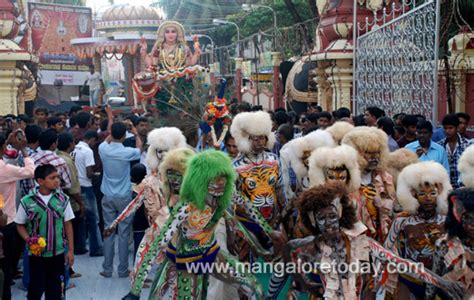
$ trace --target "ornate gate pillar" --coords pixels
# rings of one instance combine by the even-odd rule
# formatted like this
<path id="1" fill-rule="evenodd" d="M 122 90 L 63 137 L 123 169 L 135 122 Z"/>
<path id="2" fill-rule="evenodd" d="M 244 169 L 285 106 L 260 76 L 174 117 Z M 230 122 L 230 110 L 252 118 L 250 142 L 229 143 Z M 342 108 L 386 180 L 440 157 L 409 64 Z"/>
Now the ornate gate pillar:
<path id="1" fill-rule="evenodd" d="M 343 107 L 352 108 L 351 102 L 352 90 L 352 79 L 353 81 L 352 72 L 352 59 L 337 59 L 332 66 L 326 68 L 326 73 L 328 77 L 328 81 L 332 90 L 332 99 L 333 107 L 330 109 L 334 110 Z"/>
<path id="2" fill-rule="evenodd" d="M 314 70 L 317 76 L 312 80 L 315 80 L 317 84 L 318 90 L 318 104 L 322 107 L 324 111 L 328 111 L 332 110 L 333 105 L 332 104 L 332 94 L 331 85 L 328 80 L 328 76 L 326 73 L 327 68 L 331 65 L 330 61 L 318 61 L 318 67 Z"/>
<path id="3" fill-rule="evenodd" d="M 280 74 L 280 67 L 279 67 L 282 59 L 280 58 L 282 57 L 280 52 L 272 52 L 271 54 L 272 58 L 273 74 L 272 78 L 273 98 L 273 109 L 275 109 L 284 106 L 282 105 L 281 96 L 281 86 L 279 74 Z"/>

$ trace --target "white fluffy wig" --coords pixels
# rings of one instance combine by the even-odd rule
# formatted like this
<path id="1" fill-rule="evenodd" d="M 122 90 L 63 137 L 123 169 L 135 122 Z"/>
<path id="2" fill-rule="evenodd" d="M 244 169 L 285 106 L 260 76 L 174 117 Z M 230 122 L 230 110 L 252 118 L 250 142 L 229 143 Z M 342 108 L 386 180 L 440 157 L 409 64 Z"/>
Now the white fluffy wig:
<path id="1" fill-rule="evenodd" d="M 367 151 L 380 151 L 380 161 L 378 169 L 382 169 L 389 151 L 388 146 L 388 137 L 386 133 L 382 130 L 374 127 L 360 126 L 361 127 L 356 127 L 347 133 L 342 140 L 341 143 L 352 147 L 357 150 L 359 154 L 358 157 L 359 166 L 361 170 L 365 170 L 368 164 L 366 159 L 364 158 L 363 153 Z"/>
<path id="2" fill-rule="evenodd" d="M 472 145 L 471 145 L 467 148 L 465 150 L 461 156 L 458 165 L 458 169 L 460 173 L 460 177 L 462 182 L 466 187 L 470 188 L 474 188 L 474 144 Z"/>
<path id="3" fill-rule="evenodd" d="M 325 185 L 326 179 L 324 172 L 326 167 L 331 169 L 343 167 L 347 168 L 349 177 L 349 182 L 347 186 L 349 192 L 353 192 L 358 190 L 360 186 L 361 174 L 358 163 L 357 164 L 358 155 L 357 151 L 351 147 L 346 145 L 342 145 L 334 148 L 322 147 L 314 151 L 309 159 L 309 170 L 308 174 L 311 186 Z"/>
<path id="4" fill-rule="evenodd" d="M 267 141 L 266 148 L 272 150 L 275 140 L 275 136 L 272 130 L 272 121 L 270 116 L 267 112 L 261 111 L 255 112 L 246 112 L 240 113 L 234 118 L 230 128 L 231 135 L 235 139 L 238 150 L 242 153 L 251 153 L 251 142 L 249 139 L 250 136 L 258 136 L 263 135 L 267 137 Z"/>
<path id="5" fill-rule="evenodd" d="M 154 129 L 148 133 L 147 142 L 149 146 L 147 151 L 146 160 L 147 165 L 150 170 L 154 171 L 158 171 L 158 168 L 161 161 L 157 156 L 156 150 L 161 150 L 166 152 L 173 149 L 187 147 L 185 136 L 182 134 L 181 130 L 175 127 L 162 127 Z"/>
<path id="6" fill-rule="evenodd" d="M 303 157 L 305 152 L 312 152 L 321 147 L 335 147 L 335 143 L 330 134 L 324 130 L 316 130 L 305 136 L 291 140 L 286 144 L 283 147 L 280 151 L 280 156 L 282 168 L 283 179 L 287 187 L 286 190 L 290 190 L 288 186 L 289 184 L 289 167 L 291 166 L 296 175 L 297 180 L 299 181 L 308 175 L 308 171 L 303 162 Z"/>
<path id="7" fill-rule="evenodd" d="M 341 144 L 341 142 L 344 136 L 353 129 L 354 129 L 354 125 L 344 121 L 337 121 L 331 126 L 326 129 L 332 136 L 335 141 L 337 144 Z"/>
<path id="8" fill-rule="evenodd" d="M 433 161 L 425 161 L 407 165 L 398 176 L 397 187 L 397 198 L 404 211 L 414 215 L 417 213 L 419 206 L 419 201 L 413 196 L 412 191 L 417 190 L 426 184 L 437 185 L 439 188 L 437 202 L 437 212 L 442 215 L 446 215 L 448 210 L 448 205 L 447 198 L 448 194 L 452 188 L 448 173 L 442 165 Z"/>

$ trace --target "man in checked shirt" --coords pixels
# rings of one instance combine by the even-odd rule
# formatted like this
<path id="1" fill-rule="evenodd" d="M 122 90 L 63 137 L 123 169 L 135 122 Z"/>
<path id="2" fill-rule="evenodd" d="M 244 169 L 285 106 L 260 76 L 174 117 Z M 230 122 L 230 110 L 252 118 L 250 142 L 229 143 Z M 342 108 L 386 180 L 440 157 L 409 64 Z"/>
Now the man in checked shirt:
<path id="1" fill-rule="evenodd" d="M 35 153 L 31 156 L 36 166 L 47 164 L 50 164 L 56 167 L 60 176 L 61 183 L 60 186 L 63 190 L 71 188 L 71 177 L 70 172 L 65 161 L 55 153 L 57 146 L 58 135 L 54 129 L 47 129 L 40 134 L 39 143 L 40 149 Z M 34 180 L 30 180 L 28 186 L 28 190 L 31 190 L 35 185 Z"/>

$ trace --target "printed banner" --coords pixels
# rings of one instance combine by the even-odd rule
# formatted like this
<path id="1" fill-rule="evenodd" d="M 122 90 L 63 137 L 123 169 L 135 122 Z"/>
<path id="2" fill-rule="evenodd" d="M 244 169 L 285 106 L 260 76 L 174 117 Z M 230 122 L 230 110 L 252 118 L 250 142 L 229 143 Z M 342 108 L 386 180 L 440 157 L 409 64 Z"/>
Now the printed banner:
<path id="1" fill-rule="evenodd" d="M 52 4 L 28 3 L 29 7 L 29 22 L 31 29 L 33 51 L 39 56 L 42 70 L 88 71 L 88 66 L 92 63 L 92 59 L 81 59 L 75 55 L 72 47 L 70 43 L 70 39 L 92 37 L 92 13 L 91 8 L 85 7 L 71 6 Z"/>

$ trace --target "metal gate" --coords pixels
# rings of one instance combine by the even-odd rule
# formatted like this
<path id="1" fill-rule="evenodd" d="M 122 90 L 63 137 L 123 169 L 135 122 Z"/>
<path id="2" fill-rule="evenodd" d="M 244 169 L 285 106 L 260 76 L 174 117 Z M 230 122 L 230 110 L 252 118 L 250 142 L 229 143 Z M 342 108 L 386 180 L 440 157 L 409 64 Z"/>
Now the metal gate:
<path id="1" fill-rule="evenodd" d="M 431 120 L 436 124 L 437 109 L 439 29 L 440 16 L 439 11 L 439 0 L 429 0 L 417 6 L 404 0 L 398 8 L 393 5 L 390 14 L 386 14 L 385 8 L 380 18 L 375 17 L 371 25 L 367 19 L 365 24 L 359 24 L 356 28 L 358 34 L 364 28 L 367 32 L 357 37 L 354 61 L 355 74 L 353 88 L 356 113 L 362 113 L 366 107 L 375 106 L 382 108 L 390 116 L 397 113 L 420 114 Z M 415 7 L 409 10 L 405 11 L 405 7 Z M 393 18 L 398 11 L 399 17 Z M 384 22 L 387 18 L 391 21 Z"/>

